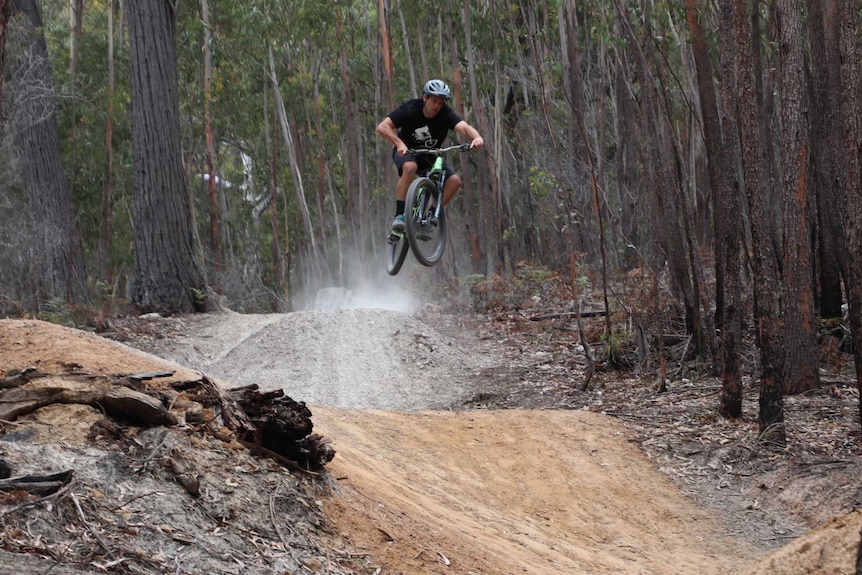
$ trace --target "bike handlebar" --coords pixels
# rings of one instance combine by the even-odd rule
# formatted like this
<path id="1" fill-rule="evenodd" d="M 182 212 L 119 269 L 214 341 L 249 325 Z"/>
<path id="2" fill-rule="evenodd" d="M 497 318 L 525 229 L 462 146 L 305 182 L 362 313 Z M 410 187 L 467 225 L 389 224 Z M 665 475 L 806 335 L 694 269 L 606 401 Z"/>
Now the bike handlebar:
<path id="1" fill-rule="evenodd" d="M 466 152 L 471 150 L 472 148 L 470 143 L 464 143 L 443 148 L 435 149 L 408 149 L 408 155 L 441 155 L 444 153 L 455 150 Z"/>

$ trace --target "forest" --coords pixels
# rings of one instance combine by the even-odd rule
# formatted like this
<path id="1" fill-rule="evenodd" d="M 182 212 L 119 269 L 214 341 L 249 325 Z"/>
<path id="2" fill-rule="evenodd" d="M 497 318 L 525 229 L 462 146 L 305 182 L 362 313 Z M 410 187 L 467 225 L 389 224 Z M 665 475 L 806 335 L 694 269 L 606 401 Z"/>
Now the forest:
<path id="1" fill-rule="evenodd" d="M 526 271 L 566 277 L 575 303 L 587 283 L 603 295 L 606 349 L 622 332 L 647 326 L 653 349 L 674 322 L 692 338 L 692 351 L 722 377 L 721 415 L 738 418 L 742 402 L 741 346 L 750 331 L 758 350 L 759 422 L 763 440 L 784 443 L 782 396 L 819 385 L 818 340 L 824 331 L 846 325 L 859 382 L 862 370 L 862 113 L 858 3 L 833 0 L 549 0 L 333 1 L 0 0 L 0 97 L 0 315 L 44 317 L 72 309 L 95 310 L 100 319 L 122 311 L 181 313 L 210 309 L 216 300 L 241 313 L 299 310 L 319 287 L 357 285 L 380 278 L 396 179 L 389 145 L 375 134 L 375 126 L 403 100 L 419 96 L 425 80 L 438 77 L 452 86 L 454 109 L 483 135 L 485 148 L 454 160 L 465 184 L 449 209 L 449 246 L 441 264 L 424 274 L 433 289 L 464 293 L 493 281 L 513 281 Z M 631 282 L 647 285 L 655 305 L 633 305 L 615 287 Z"/>

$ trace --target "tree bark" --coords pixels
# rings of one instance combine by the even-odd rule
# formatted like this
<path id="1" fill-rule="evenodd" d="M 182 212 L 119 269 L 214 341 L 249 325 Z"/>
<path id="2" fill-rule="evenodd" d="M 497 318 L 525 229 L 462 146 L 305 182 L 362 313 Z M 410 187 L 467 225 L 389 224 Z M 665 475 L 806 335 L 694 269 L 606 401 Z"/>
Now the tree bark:
<path id="1" fill-rule="evenodd" d="M 378 19 L 382 53 L 384 80 L 384 93 L 385 99 L 384 103 L 388 110 L 394 106 L 394 95 L 393 82 L 394 70 L 392 58 L 391 38 L 388 15 L 389 9 L 388 4 L 388 0 L 378 0 Z"/>
<path id="2" fill-rule="evenodd" d="M 216 172 L 214 167 L 216 153 L 211 114 L 212 92 L 212 52 L 211 48 L 212 38 L 210 27 L 209 7 L 208 0 L 201 0 L 201 11 L 203 31 L 203 58 L 204 62 L 203 79 L 204 113 L 204 128 L 206 147 L 206 160 L 208 180 L 209 215 L 209 232 L 210 248 L 216 269 L 220 268 L 223 263 L 222 252 L 219 240 L 219 229 L 220 225 L 218 196 L 216 186 Z"/>
<path id="3" fill-rule="evenodd" d="M 630 75 L 625 51 L 621 51 L 615 60 L 614 81 L 614 91 L 617 111 L 614 124 L 616 144 L 615 162 L 617 186 L 617 193 L 619 197 L 619 218 L 623 238 L 626 247 L 623 262 L 624 269 L 631 269 L 639 263 L 638 251 L 641 241 L 637 219 L 638 195 L 636 174 L 637 154 L 636 122 L 634 116 L 634 97 L 629 87 L 628 79 Z M 615 23 L 615 29 L 619 29 L 619 24 Z"/>
<path id="4" fill-rule="evenodd" d="M 725 237 L 724 228 L 727 219 L 718 213 L 725 207 L 727 189 L 721 179 L 727 166 L 721 165 L 721 153 L 723 146 L 723 135 L 715 93 L 712 67 L 705 33 L 700 21 L 696 0 L 685 0 L 686 15 L 691 38 L 692 52 L 695 63 L 702 125 L 702 135 L 706 149 L 709 180 L 716 206 L 714 222 L 715 238 L 715 267 L 716 273 L 715 320 L 716 326 L 721 326 L 724 308 L 724 270 L 725 264 L 724 243 L 719 239 Z"/>
<path id="5" fill-rule="evenodd" d="M 779 274 L 771 230 L 769 206 L 770 182 L 766 171 L 767 161 L 756 88 L 755 55 L 753 50 L 752 13 L 751 3 L 747 0 L 733 2 L 738 104 L 743 163 L 752 232 L 756 336 L 761 358 L 761 373 L 759 405 L 759 424 L 762 440 L 781 444 L 786 442 L 783 406 L 783 328 L 781 320 Z"/>
<path id="6" fill-rule="evenodd" d="M 11 0 L 0 0 L 0 71 L 6 71 L 6 36 L 7 28 L 10 12 L 10 6 Z M 0 73 L 0 103 L 3 103 L 3 85 L 5 77 L 5 73 Z M 2 136 L 4 129 L 4 118 L 0 109 L 0 136 Z"/>
<path id="7" fill-rule="evenodd" d="M 140 0 L 129 3 L 130 66 L 131 74 L 135 251 L 135 281 L 132 300 L 142 311 L 185 312 L 200 310 L 204 307 L 207 288 L 199 263 L 196 259 L 189 199 L 182 171 L 179 123 L 179 107 L 175 37 L 176 16 L 174 3 L 168 0 Z"/>
<path id="8" fill-rule="evenodd" d="M 28 29 L 28 42 L 11 65 L 11 82 L 14 92 L 14 127 L 21 156 L 22 177 L 27 190 L 28 216 L 32 237 L 30 259 L 32 271 L 28 280 L 37 303 L 59 298 L 70 303 L 79 302 L 85 294 L 85 283 L 81 252 L 74 223 L 73 203 L 63 167 L 50 62 L 38 8 L 34 0 L 11 0 L 9 4 L 10 18 L 20 14 Z"/>
<path id="9" fill-rule="evenodd" d="M 816 212 L 814 217 L 816 232 L 815 272 L 817 278 L 815 301 L 821 318 L 842 318 L 842 276 L 846 276 L 846 257 L 844 253 L 843 213 L 835 207 L 843 204 L 843 178 L 842 174 L 843 140 L 838 97 L 840 93 L 839 10 L 837 0 L 808 0 L 808 5 L 811 52 L 811 82 L 810 101 L 807 107 L 811 120 L 812 187 L 814 191 Z"/>
<path id="10" fill-rule="evenodd" d="M 740 145 L 736 114 L 735 36 L 732 24 L 732 0 L 720 0 L 720 61 L 722 82 L 720 86 L 722 125 L 722 145 L 719 151 L 719 188 L 715 194 L 716 207 L 714 212 L 724 223 L 716 227 L 716 242 L 723 244 L 724 264 L 721 269 L 724 279 L 724 290 L 722 318 L 722 390 L 718 412 L 724 417 L 737 418 L 742 416 L 743 388 L 741 374 L 741 360 L 743 311 L 741 304 L 741 269 L 740 237 L 743 230 L 742 222 L 741 185 L 739 176 L 741 169 Z M 719 228 L 723 233 L 718 235 Z"/>
<path id="11" fill-rule="evenodd" d="M 345 211 L 348 225 L 351 231 L 352 236 L 349 240 L 355 245 L 359 245 L 359 238 L 358 234 L 360 219 L 359 194 L 359 162 L 358 158 L 359 142 L 359 137 L 354 120 L 355 109 L 351 87 L 352 78 L 348 61 L 348 45 L 343 20 L 343 16 L 339 10 L 337 26 L 338 35 L 342 40 L 340 47 L 340 65 L 342 89 L 341 97 L 344 110 L 343 122 L 346 127 L 346 139 L 344 151 L 345 159 L 344 163 L 345 167 L 344 182 L 346 205 Z M 394 202 L 393 200 L 392 212 L 394 216 Z M 387 178 L 383 178 L 384 182 L 391 181 Z M 386 175 L 393 171 L 384 171 Z M 391 148 L 387 148 L 387 152 L 391 152 Z M 391 196 L 394 200 L 394 191 Z M 386 110 L 387 114 L 392 110 Z"/>
<path id="12" fill-rule="evenodd" d="M 856 2 L 841 2 L 840 32 L 841 74 L 840 111 L 843 119 L 845 159 L 844 169 L 845 217 L 844 237 L 848 264 L 847 289 L 848 297 L 848 309 L 852 338 L 852 346 L 858 387 L 860 391 L 860 425 L 862 425 L 862 107 L 859 102 L 862 91 L 862 71 L 859 66 L 862 53 L 860 48 L 858 16 Z"/>
<path id="13" fill-rule="evenodd" d="M 287 254 L 288 250 L 282 248 L 281 234 L 279 229 L 278 208 L 277 170 L 278 162 L 278 137 L 273 123 L 270 119 L 272 108 L 269 101 L 269 90 L 263 89 L 264 120 L 265 138 L 268 160 L 268 176 L 269 210 L 270 223 L 273 235 L 271 249 L 271 253 L 274 278 L 273 282 L 275 294 L 275 310 L 282 312 L 290 311 L 290 295 L 287 280 L 287 263 L 281 253 Z M 268 82 L 268 74 L 264 65 L 264 83 Z"/>
<path id="14" fill-rule="evenodd" d="M 69 69 L 69 81 L 72 86 L 76 86 L 77 65 L 79 58 L 82 32 L 83 28 L 84 0 L 70 0 L 69 5 L 70 10 Z M 74 198 L 74 193 L 76 181 L 77 159 L 77 99 L 73 98 L 70 105 L 71 118 L 69 129 L 69 139 L 71 151 L 71 159 L 68 163 L 68 170 L 69 192 Z"/>
<path id="15" fill-rule="evenodd" d="M 108 288 L 113 284 L 113 267 L 111 261 L 114 228 L 113 209 L 113 130 L 114 108 L 113 104 L 115 88 L 114 63 L 114 0 L 107 0 L 108 32 L 107 68 L 108 76 L 105 128 L 105 181 L 102 193 L 101 212 L 101 225 L 99 241 L 99 266 L 101 279 L 105 286 L 105 293 L 99 294 L 102 298 L 102 310 L 100 316 L 100 327 L 104 327 L 104 322 L 110 312 L 110 302 Z"/>
<path id="16" fill-rule="evenodd" d="M 784 264 L 783 269 L 784 307 L 783 311 L 785 348 L 784 365 L 784 393 L 801 393 L 819 385 L 819 372 L 815 343 L 815 317 L 812 293 L 809 211 L 809 133 L 805 107 L 804 77 L 797 72 L 803 68 L 803 33 L 802 0 L 777 0 L 780 47 L 780 81 L 783 171 L 784 178 Z"/>

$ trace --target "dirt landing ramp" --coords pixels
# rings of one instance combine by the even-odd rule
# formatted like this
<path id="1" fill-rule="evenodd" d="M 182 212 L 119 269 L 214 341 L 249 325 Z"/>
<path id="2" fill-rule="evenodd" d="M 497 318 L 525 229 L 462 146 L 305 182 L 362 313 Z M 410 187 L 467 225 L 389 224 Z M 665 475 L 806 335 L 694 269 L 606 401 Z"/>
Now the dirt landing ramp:
<path id="1" fill-rule="evenodd" d="M 338 454 L 329 467 L 336 480 L 339 496 L 323 501 L 325 513 L 357 548 L 366 549 L 392 572 L 416 575 L 436 573 L 490 574 L 702 574 L 738 573 L 755 561 L 755 554 L 722 534 L 714 521 L 687 499 L 629 443 L 622 427 L 598 414 L 571 411 L 413 412 L 346 411 L 314 406 L 315 430 L 332 439 Z"/>

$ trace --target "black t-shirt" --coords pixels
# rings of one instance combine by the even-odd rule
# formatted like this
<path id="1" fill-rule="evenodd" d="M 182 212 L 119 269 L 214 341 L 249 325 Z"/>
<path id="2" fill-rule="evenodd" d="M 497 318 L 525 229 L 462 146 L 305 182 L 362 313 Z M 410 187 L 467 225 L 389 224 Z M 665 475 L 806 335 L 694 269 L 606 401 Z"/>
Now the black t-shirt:
<path id="1" fill-rule="evenodd" d="M 453 129 L 462 119 L 448 105 L 444 104 L 438 113 L 432 118 L 426 118 L 422 112 L 424 103 L 423 99 L 419 98 L 406 101 L 388 116 L 398 129 L 398 137 L 410 148 L 427 148 L 431 149 L 441 147 L 449 131 Z"/>

